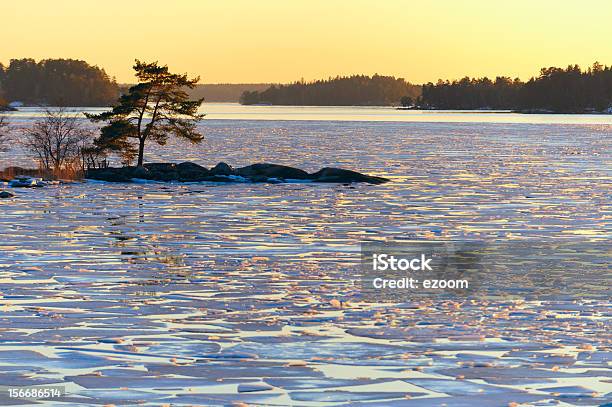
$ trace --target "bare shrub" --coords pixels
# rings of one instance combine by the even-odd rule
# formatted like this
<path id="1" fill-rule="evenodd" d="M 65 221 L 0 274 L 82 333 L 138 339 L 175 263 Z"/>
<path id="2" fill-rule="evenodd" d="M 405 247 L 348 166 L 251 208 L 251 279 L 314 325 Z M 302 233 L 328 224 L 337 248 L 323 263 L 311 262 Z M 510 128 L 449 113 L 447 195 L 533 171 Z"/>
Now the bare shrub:
<path id="1" fill-rule="evenodd" d="M 58 177 L 75 179 L 79 178 L 88 165 L 99 165 L 102 158 L 103 152 L 99 151 L 94 154 L 91 144 L 93 137 L 93 132 L 85 127 L 77 114 L 72 114 L 61 107 L 59 110 L 47 110 L 44 117 L 40 120 L 34 122 L 32 126 L 23 130 L 23 147 L 36 158 L 43 172 Z"/>

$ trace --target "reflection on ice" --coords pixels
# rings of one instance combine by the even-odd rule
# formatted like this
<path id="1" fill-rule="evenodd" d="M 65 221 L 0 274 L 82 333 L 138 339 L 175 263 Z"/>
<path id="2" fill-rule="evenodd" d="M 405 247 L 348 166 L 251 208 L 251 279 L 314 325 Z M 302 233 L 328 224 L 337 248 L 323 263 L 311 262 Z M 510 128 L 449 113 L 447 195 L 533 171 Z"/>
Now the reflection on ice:
<path id="1" fill-rule="evenodd" d="M 152 153 L 151 161 L 192 160 L 207 165 L 223 160 L 241 165 L 257 161 L 272 161 L 313 170 L 323 166 L 344 166 L 393 179 L 381 186 L 289 184 L 283 185 L 74 184 L 19 191 L 15 198 L 0 203 L 0 386 L 65 383 L 70 391 L 63 401 L 78 404 L 204 405 L 251 404 L 349 405 L 490 405 L 557 400 L 602 405 L 610 397 L 599 391 L 609 373 L 609 301 L 574 298 L 569 301 L 463 300 L 424 299 L 414 303 L 364 304 L 350 281 L 359 268 L 359 242 L 364 239 L 423 239 L 458 238 L 505 239 L 583 238 L 604 243 L 610 240 L 611 128 L 604 125 L 405 124 L 336 122 L 230 122 L 213 120 L 204 124 L 207 142 L 197 149 L 170 146 Z"/>

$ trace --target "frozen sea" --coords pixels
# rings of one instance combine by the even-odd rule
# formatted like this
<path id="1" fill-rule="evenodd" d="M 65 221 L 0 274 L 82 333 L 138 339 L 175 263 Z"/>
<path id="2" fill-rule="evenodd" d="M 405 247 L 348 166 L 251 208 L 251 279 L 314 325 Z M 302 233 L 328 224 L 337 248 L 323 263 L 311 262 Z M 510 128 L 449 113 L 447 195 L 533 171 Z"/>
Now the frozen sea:
<path id="1" fill-rule="evenodd" d="M 65 385 L 66 395 L 40 404 L 55 405 L 246 405 L 507 406 L 517 402 L 544 405 L 600 405 L 612 401 L 610 294 L 591 298 L 567 296 L 547 300 L 431 298 L 395 303 L 365 303 L 350 281 L 359 273 L 360 243 L 365 240 L 514 240 L 579 239 L 609 250 L 612 232 L 612 115 L 521 115 L 502 112 L 436 112 L 400 111 L 389 108 L 250 107 L 228 104 L 207 104 L 201 128 L 206 140 L 197 146 L 174 142 L 147 150 L 147 161 L 194 161 L 209 168 L 221 160 L 236 167 L 258 162 L 274 162 L 314 171 L 327 166 L 343 167 L 392 179 L 384 185 L 280 184 L 115 184 L 91 182 L 14 191 L 17 198 L 0 200 L 0 405 L 24 404 L 3 391 L 7 386 Z M 0 153 L 0 167 L 32 164 L 24 152 L 16 147 Z M 10 115 L 13 126 L 26 126 L 42 114 L 40 109 L 24 109 Z"/>

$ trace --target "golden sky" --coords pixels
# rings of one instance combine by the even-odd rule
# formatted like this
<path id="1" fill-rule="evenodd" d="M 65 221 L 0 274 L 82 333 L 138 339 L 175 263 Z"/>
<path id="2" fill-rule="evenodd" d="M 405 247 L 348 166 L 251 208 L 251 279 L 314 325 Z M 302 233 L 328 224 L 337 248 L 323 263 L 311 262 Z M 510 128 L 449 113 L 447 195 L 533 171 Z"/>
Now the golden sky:
<path id="1" fill-rule="evenodd" d="M 98 2 L 82 0 L 18 0 L 2 2 L 0 9 L 0 62 L 7 63 L 12 58 L 31 57 L 36 59 L 60 57 L 82 59 L 102 67 L 121 82 L 133 81 L 131 67 L 135 58 L 168 64 L 174 71 L 200 75 L 205 83 L 288 82 L 303 78 L 307 80 L 357 73 L 396 75 L 415 83 L 466 76 L 503 75 L 525 79 L 536 74 L 541 66 L 564 66 L 575 63 L 586 66 L 597 60 L 604 64 L 612 65 L 612 1 L 520 0 L 509 1 L 479 0 L 453 1 L 345 0 L 171 0 L 161 1 L 107 0 Z"/>

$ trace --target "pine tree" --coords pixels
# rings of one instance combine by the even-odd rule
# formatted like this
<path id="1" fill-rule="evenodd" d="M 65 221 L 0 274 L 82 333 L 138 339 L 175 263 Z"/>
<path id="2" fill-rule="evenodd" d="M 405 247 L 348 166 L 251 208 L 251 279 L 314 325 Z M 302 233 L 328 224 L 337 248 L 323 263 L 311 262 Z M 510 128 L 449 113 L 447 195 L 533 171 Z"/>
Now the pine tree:
<path id="1" fill-rule="evenodd" d="M 205 99 L 190 100 L 185 89 L 193 89 L 200 77 L 189 79 L 186 74 L 176 74 L 170 73 L 167 66 L 160 66 L 157 62 L 147 63 L 136 60 L 134 68 L 139 83 L 129 88 L 128 92 L 120 97 L 117 105 L 112 110 L 98 114 L 85 114 L 93 122 L 104 122 L 108 123 L 101 129 L 101 134 L 94 142 L 96 146 L 104 150 L 116 152 L 125 157 L 138 156 L 138 166 L 142 166 L 144 161 L 144 149 L 147 141 L 153 141 L 161 145 L 165 145 L 170 135 L 188 140 L 198 144 L 203 138 L 196 128 L 197 122 L 205 116 L 196 112 Z"/>

